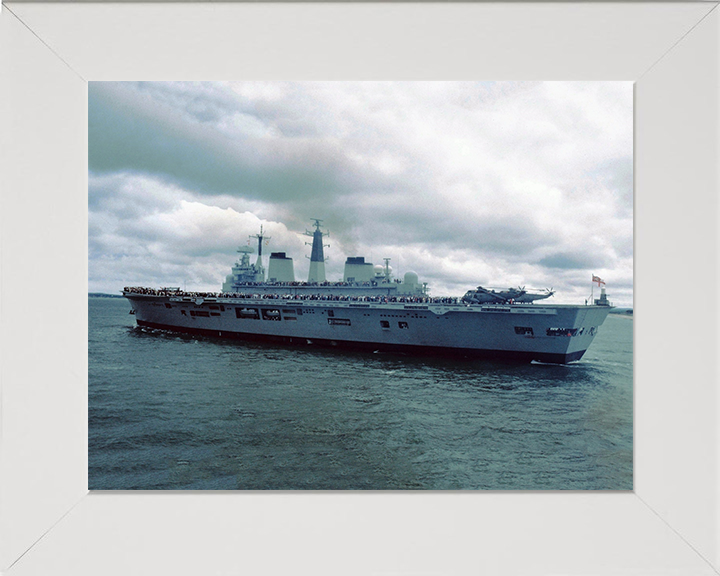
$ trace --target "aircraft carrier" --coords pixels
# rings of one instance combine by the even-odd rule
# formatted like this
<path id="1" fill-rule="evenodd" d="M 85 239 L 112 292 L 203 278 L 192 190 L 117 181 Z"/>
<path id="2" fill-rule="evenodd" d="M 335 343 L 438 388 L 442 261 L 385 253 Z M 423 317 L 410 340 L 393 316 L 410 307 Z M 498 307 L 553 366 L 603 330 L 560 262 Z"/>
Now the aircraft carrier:
<path id="1" fill-rule="evenodd" d="M 459 298 L 431 298 L 425 285 L 418 282 L 416 274 L 409 272 L 399 282 L 392 279 L 387 259 L 384 266 L 376 267 L 359 257 L 347 258 L 343 282 L 331 283 L 324 278 L 323 236 L 319 221 L 315 221 L 316 229 L 308 234 L 313 236 L 310 270 L 307 282 L 296 282 L 287 263 L 273 264 L 272 255 L 267 278 L 261 261 L 263 233 L 258 234 L 258 258 L 255 265 L 249 265 L 249 251 L 240 249 L 242 256 L 219 293 L 188 293 L 175 288 L 126 287 L 123 291 L 139 326 L 217 337 L 265 341 L 294 345 L 319 345 L 381 351 L 437 354 L 528 362 L 568 363 L 579 360 L 590 345 L 611 308 L 603 287 L 599 298 L 586 305 L 556 305 L 534 302 L 549 298 L 554 292 L 531 293 L 523 289 L 491 290 L 479 286 Z M 276 260 L 287 260 L 284 254 L 276 252 Z"/>

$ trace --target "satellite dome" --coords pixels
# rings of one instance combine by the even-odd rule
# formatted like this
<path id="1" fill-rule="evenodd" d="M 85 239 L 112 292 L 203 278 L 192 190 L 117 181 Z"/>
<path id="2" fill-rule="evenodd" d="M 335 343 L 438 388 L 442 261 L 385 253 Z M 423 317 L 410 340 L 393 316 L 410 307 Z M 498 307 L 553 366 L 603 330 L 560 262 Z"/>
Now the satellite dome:
<path id="1" fill-rule="evenodd" d="M 406 284 L 411 285 L 415 285 L 417 284 L 419 280 L 418 276 L 415 272 L 411 271 L 407 271 L 404 275 L 403 283 Z"/>
<path id="2" fill-rule="evenodd" d="M 384 275 L 385 270 L 383 266 L 379 264 L 377 264 L 373 266 L 374 275 L 375 274 L 376 276 L 380 275 Z"/>

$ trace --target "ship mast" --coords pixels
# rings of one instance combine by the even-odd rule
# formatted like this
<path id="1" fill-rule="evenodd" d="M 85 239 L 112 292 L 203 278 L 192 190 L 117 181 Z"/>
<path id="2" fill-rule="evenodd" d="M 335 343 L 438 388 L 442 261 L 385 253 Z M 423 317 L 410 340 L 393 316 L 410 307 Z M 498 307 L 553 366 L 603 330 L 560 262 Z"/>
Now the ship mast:
<path id="1" fill-rule="evenodd" d="M 385 278 L 386 282 L 390 282 L 390 270 L 389 263 L 391 259 L 392 258 L 382 258 L 385 262 Z"/>
<path id="2" fill-rule="evenodd" d="M 325 260 L 323 248 L 330 245 L 323 245 L 323 236 L 330 234 L 328 233 L 322 233 L 320 224 L 322 220 L 313 218 L 315 230 L 311 232 L 306 230 L 305 235 L 313 238 L 310 260 L 310 268 L 308 278 L 308 283 L 321 283 L 326 281 L 325 270 Z M 310 244 L 306 241 L 306 245 Z"/>
<path id="3" fill-rule="evenodd" d="M 264 235 L 263 231 L 263 227 L 261 224 L 261 229 L 259 234 L 251 235 L 250 234 L 249 239 L 256 238 L 258 242 L 258 254 L 255 266 L 258 270 L 261 277 L 258 281 L 264 281 L 264 268 L 262 264 L 262 250 L 263 240 L 267 241 L 272 238 Z"/>

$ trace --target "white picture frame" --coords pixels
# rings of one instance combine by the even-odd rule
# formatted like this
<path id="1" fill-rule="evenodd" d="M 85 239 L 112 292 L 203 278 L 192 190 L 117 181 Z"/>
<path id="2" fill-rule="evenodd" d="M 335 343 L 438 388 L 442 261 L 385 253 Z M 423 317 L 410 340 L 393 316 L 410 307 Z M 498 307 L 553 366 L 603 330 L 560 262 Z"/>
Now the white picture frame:
<path id="1" fill-rule="evenodd" d="M 43 574 L 372 574 L 390 576 L 470 574 L 717 574 L 720 570 L 720 461 L 715 282 L 718 266 L 718 198 L 720 143 L 720 13 L 715 2 L 617 3 L 403 3 L 91 4 L 7 2 L 0 13 L 0 341 L 1 366 L 0 570 L 12 576 Z M 87 80 L 247 79 L 560 79 L 635 80 L 635 219 L 636 287 L 634 492 L 292 493 L 87 493 Z"/>

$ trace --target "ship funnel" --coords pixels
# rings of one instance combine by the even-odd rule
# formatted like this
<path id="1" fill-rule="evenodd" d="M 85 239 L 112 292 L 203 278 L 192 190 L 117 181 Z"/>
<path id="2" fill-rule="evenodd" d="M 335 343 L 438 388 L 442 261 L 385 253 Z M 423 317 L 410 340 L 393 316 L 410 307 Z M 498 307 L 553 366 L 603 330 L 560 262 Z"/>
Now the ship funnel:
<path id="1" fill-rule="evenodd" d="M 351 283 L 361 283 L 373 281 L 374 276 L 373 264 L 365 261 L 364 257 L 348 257 L 345 263 L 344 274 L 343 281 Z"/>
<path id="2" fill-rule="evenodd" d="M 286 252 L 274 252 L 270 255 L 267 278 L 268 282 L 295 282 L 294 273 L 293 262 L 292 258 L 286 256 Z"/>

